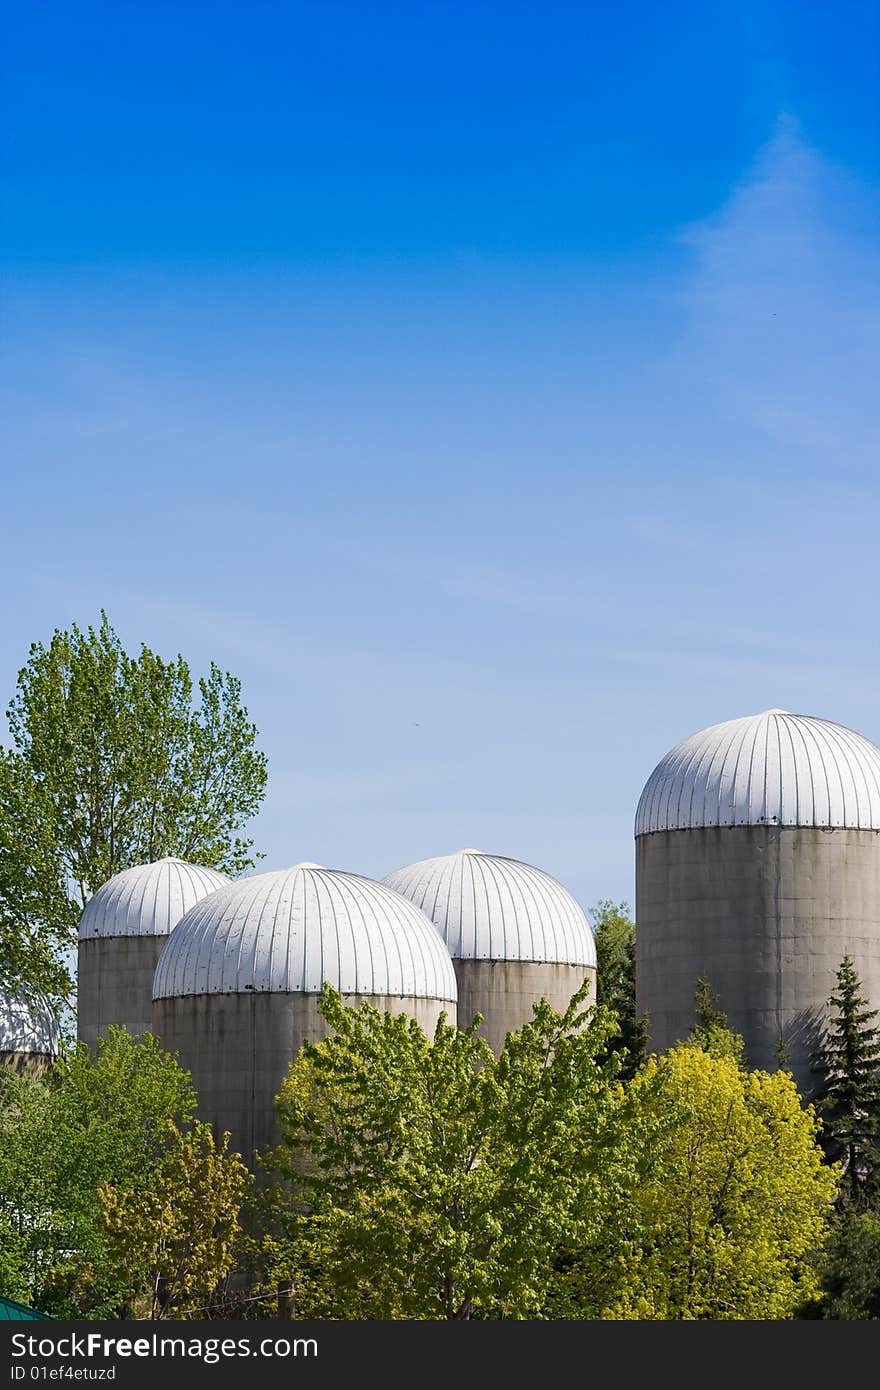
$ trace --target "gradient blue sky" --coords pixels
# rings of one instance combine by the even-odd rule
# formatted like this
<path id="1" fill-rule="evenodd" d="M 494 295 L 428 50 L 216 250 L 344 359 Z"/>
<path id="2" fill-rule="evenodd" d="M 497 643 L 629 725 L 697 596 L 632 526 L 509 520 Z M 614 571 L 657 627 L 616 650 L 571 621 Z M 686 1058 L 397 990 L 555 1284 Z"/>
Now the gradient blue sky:
<path id="1" fill-rule="evenodd" d="M 125 641 L 235 670 L 271 761 L 269 797 L 253 830 L 271 868 L 305 858 L 378 876 L 408 861 L 471 845 L 541 864 L 590 904 L 601 896 L 633 898 L 632 815 L 644 779 L 668 746 L 700 726 L 774 705 L 835 718 L 880 741 L 878 566 L 880 11 L 875 3 L 736 3 L 215 3 L 43 3 L 7 6 L 3 58 L 3 515 L 0 698 L 7 699 L 30 641 L 106 608 Z"/>

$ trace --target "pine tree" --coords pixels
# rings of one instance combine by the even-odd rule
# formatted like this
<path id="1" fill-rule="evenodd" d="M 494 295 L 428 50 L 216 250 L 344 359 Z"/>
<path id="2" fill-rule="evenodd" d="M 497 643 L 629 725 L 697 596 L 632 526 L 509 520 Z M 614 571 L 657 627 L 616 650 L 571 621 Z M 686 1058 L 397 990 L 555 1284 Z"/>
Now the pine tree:
<path id="1" fill-rule="evenodd" d="M 597 1003 L 605 1005 L 616 1014 L 618 1022 L 617 1032 L 608 1039 L 605 1055 L 619 1054 L 621 1065 L 620 1076 L 623 1081 L 631 1079 L 645 1060 L 648 1035 L 648 1014 L 637 1015 L 635 976 L 635 944 L 636 926 L 628 914 L 628 905 L 624 902 L 617 904 L 607 899 L 599 902 L 590 912 L 597 953 Z"/>
<path id="2" fill-rule="evenodd" d="M 686 1042 L 714 1056 L 729 1056 L 741 1063 L 744 1051 L 744 1038 L 731 1029 L 727 1014 L 720 1007 L 720 1001 L 706 978 L 699 978 L 696 983 L 695 996 L 695 1022 Z"/>
<path id="3" fill-rule="evenodd" d="M 854 1205 L 863 1205 L 871 1192 L 880 1164 L 880 1028 L 873 1025 L 880 1011 L 869 1009 L 851 957 L 846 954 L 837 972 L 837 989 L 827 1002 L 834 1012 L 814 1061 L 814 1069 L 822 1080 L 815 1102 L 823 1121 L 823 1147 L 829 1160 L 839 1162 L 843 1167 L 845 1197 Z"/>

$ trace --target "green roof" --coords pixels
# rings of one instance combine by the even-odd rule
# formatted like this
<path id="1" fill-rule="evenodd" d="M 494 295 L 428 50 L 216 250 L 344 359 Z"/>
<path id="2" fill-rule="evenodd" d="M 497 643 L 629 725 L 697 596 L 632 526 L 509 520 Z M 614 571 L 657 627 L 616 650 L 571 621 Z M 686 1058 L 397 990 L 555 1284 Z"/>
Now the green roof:
<path id="1" fill-rule="evenodd" d="M 31 1320 L 38 1319 L 53 1320 L 50 1316 L 8 1299 L 0 1297 L 0 1320 Z"/>

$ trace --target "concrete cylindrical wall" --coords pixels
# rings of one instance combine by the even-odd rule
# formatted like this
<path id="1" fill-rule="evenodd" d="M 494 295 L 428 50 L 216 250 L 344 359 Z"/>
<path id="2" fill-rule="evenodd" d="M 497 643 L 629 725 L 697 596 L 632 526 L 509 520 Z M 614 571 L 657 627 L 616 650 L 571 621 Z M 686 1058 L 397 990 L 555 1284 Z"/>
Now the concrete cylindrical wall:
<path id="1" fill-rule="evenodd" d="M 533 1005 L 545 998 L 556 1011 L 563 1012 L 587 976 L 594 982 L 589 1003 L 595 1002 L 595 945 L 588 919 L 579 904 L 560 882 L 532 864 L 470 848 L 408 865 L 389 874 L 384 881 L 430 917 L 446 943 L 454 967 L 458 990 L 458 1027 L 468 1028 L 477 1012 L 483 1015 L 480 1032 L 497 1055 L 503 1047 L 507 1033 L 533 1020 Z"/>
<path id="2" fill-rule="evenodd" d="M 79 1039 L 93 1046 L 111 1025 L 125 1026 L 132 1035 L 141 1035 L 152 1027 L 152 989 L 155 967 L 171 932 L 189 909 L 218 890 L 231 886 L 226 874 L 170 856 L 150 863 L 133 865 L 119 872 L 99 887 L 86 904 L 79 926 L 77 1030 Z"/>
<path id="3" fill-rule="evenodd" d="M 304 1042 L 318 1042 L 330 1032 L 327 1022 L 318 1012 L 318 995 L 302 993 L 255 992 L 157 998 L 153 1003 L 153 1029 L 166 1049 L 178 1053 L 180 1064 L 191 1072 L 198 1097 L 200 1118 L 211 1124 L 217 1136 L 227 1129 L 231 1134 L 231 1145 L 250 1164 L 254 1150 L 265 1151 L 281 1139 L 273 1102 L 292 1060 Z M 430 1038 L 442 1010 L 454 1013 L 454 1006 L 435 999 L 369 996 L 368 1002 L 379 1010 L 412 1015 Z M 346 1004 L 357 1006 L 367 996 L 347 995 Z"/>
<path id="4" fill-rule="evenodd" d="M 502 1049 L 508 1033 L 533 1019 L 533 1005 L 545 997 L 552 1008 L 562 1013 L 587 976 L 591 980 L 591 988 L 586 1004 L 595 1003 L 595 967 L 546 962 L 463 959 L 453 959 L 458 986 L 458 1028 L 466 1029 L 477 1012 L 484 1016 L 479 1032 L 497 1055 Z"/>
<path id="5" fill-rule="evenodd" d="M 94 1046 L 98 1039 L 105 1036 L 110 1025 L 124 1025 L 133 1036 L 152 1030 L 152 989 L 154 972 L 160 955 L 168 939 L 167 935 L 142 936 L 96 937 L 80 940 L 78 950 L 78 984 L 77 1031 L 79 1040 Z"/>
<path id="6" fill-rule="evenodd" d="M 880 1007 L 880 833 L 874 830 L 734 824 L 642 834 L 636 839 L 637 1008 L 650 1014 L 650 1047 L 662 1051 L 687 1034 L 693 1025 L 696 980 L 706 977 L 735 1030 L 744 1036 L 749 1065 L 773 1070 L 777 1068 L 780 1041 L 803 1094 L 809 1095 L 817 1082 L 810 1065 L 841 959 L 849 952 L 873 1007 Z"/>
<path id="7" fill-rule="evenodd" d="M 19 1074 L 42 1075 L 53 1065 L 55 1058 L 52 1053 L 42 1053 L 0 1050 L 0 1067 L 10 1067 Z"/>

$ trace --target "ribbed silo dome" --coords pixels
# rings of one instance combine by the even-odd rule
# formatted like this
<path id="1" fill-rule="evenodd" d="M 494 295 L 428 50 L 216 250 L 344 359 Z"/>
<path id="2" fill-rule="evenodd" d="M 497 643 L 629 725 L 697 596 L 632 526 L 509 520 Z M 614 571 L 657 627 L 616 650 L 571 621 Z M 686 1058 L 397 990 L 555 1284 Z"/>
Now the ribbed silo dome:
<path id="1" fill-rule="evenodd" d="M 60 1032 L 53 1010 L 41 994 L 29 999 L 22 990 L 0 994 L 0 1053 L 28 1053 L 44 1056 L 57 1054 Z"/>
<path id="2" fill-rule="evenodd" d="M 164 858 L 155 862 L 131 867 L 116 874 L 98 889 L 87 904 L 79 925 L 79 939 L 168 935 L 188 910 L 206 896 L 231 882 L 228 876 L 216 870 L 192 864 L 176 858 Z"/>
<path id="3" fill-rule="evenodd" d="M 181 921 L 159 958 L 153 985 L 153 1000 L 172 997 L 254 991 L 317 993 L 325 980 L 344 994 L 436 999 L 454 1003 L 458 995 L 452 963 L 437 929 L 410 902 L 382 884 L 357 875 L 304 863 L 285 870 L 262 873 L 237 881 L 191 909 Z"/>
<path id="4" fill-rule="evenodd" d="M 880 830 L 880 749 L 864 737 L 830 720 L 775 709 L 717 724 L 690 736 L 670 751 L 655 768 L 643 790 L 637 809 L 635 831 L 636 837 L 657 832 L 719 826 L 766 825 Z"/>
<path id="5" fill-rule="evenodd" d="M 457 959 L 559 963 L 591 967 L 596 965 L 595 942 L 587 917 L 573 896 L 554 877 L 521 861 L 467 849 L 451 855 L 421 861 L 395 871 L 382 881 L 414 903 L 437 925 L 452 956 Z"/>

